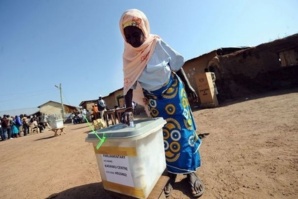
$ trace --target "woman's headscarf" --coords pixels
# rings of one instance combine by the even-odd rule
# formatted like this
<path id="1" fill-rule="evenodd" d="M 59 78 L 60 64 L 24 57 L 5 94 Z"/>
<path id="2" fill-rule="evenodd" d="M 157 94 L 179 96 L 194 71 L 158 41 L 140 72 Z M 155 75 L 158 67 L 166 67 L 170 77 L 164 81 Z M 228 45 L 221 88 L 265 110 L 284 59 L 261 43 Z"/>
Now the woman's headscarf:
<path id="1" fill-rule="evenodd" d="M 157 41 L 159 37 L 156 35 L 150 34 L 150 28 L 148 19 L 142 11 L 135 9 L 131 9 L 124 12 L 121 18 L 119 23 L 121 32 L 124 39 L 123 67 L 124 77 L 124 96 L 127 92 L 133 85 L 137 80 L 146 66 L 154 50 Z M 142 30 L 145 38 L 145 42 L 141 46 L 137 48 L 132 47 L 126 40 L 124 33 L 124 28 L 128 26 L 135 26 Z M 144 103 L 139 101 L 144 99 L 139 99 L 144 95 L 140 93 L 141 90 L 138 84 L 136 91 L 135 89 L 133 97 L 138 104 L 142 104 Z"/>

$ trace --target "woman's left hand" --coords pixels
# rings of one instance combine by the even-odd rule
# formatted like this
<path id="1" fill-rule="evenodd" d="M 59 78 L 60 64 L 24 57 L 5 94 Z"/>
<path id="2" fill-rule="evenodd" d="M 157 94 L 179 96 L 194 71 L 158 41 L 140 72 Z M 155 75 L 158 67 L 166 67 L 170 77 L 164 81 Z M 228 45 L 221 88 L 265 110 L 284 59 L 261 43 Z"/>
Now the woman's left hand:
<path id="1" fill-rule="evenodd" d="M 180 78 L 184 84 L 185 90 L 187 95 L 192 101 L 197 102 L 198 102 L 198 96 L 196 92 L 193 88 L 188 80 L 188 79 L 182 67 L 180 70 L 176 71 L 176 73 Z"/>
<path id="2" fill-rule="evenodd" d="M 198 102 L 199 98 L 198 100 L 198 96 L 196 92 L 193 88 L 193 87 L 189 85 L 185 85 L 185 89 L 188 97 L 194 102 Z"/>

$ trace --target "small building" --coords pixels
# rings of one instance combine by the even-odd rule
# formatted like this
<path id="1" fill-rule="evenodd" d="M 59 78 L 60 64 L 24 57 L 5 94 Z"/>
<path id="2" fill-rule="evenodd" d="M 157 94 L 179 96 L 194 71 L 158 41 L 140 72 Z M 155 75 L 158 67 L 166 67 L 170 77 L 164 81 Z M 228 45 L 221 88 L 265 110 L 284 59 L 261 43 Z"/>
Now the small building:
<path id="1" fill-rule="evenodd" d="M 38 107 L 41 114 L 53 115 L 60 116 L 62 119 L 62 110 L 61 103 L 53 101 L 49 101 L 39 106 Z M 78 107 L 69 105 L 63 104 L 65 113 L 65 117 L 67 117 L 69 115 L 74 112 L 77 112 L 79 108 Z M 65 119 L 67 118 L 63 118 Z"/>

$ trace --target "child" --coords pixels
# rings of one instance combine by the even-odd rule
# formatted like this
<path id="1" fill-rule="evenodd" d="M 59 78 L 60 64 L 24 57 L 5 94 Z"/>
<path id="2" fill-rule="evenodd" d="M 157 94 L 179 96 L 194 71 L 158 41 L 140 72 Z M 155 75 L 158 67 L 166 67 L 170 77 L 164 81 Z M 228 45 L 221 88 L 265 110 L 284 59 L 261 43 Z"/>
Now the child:
<path id="1" fill-rule="evenodd" d="M 163 117 L 167 122 L 163 128 L 164 142 L 166 158 L 167 168 L 170 178 L 169 182 L 165 188 L 166 195 L 169 195 L 175 180 L 176 174 L 186 174 L 192 189 L 192 193 L 194 197 L 198 197 L 202 195 L 204 190 L 203 184 L 196 175 L 196 170 L 201 164 L 199 152 L 198 150 L 201 142 L 196 133 L 196 127 L 188 100 L 187 94 L 194 99 L 198 99 L 194 90 L 190 85 L 182 67 L 184 63 L 184 58 L 178 53 L 166 44 L 159 36 L 151 34 L 148 20 L 144 13 L 136 9 L 132 9 L 124 12 L 120 20 L 120 28 L 124 41 L 123 65 L 124 77 L 124 92 L 127 111 L 132 111 L 132 100 L 139 104 L 148 107 L 147 112 L 153 117 Z"/>

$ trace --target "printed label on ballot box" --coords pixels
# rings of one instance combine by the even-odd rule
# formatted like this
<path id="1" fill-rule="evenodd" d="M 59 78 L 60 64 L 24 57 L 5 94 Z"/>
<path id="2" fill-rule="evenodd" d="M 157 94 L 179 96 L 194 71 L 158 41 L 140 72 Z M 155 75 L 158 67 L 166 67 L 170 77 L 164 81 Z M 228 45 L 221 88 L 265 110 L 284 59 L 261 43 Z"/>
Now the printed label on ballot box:
<path id="1" fill-rule="evenodd" d="M 102 157 L 103 165 L 105 172 L 107 180 L 107 181 L 128 186 L 134 187 L 134 185 L 131 173 L 129 166 L 128 158 L 127 156 L 117 155 L 101 155 Z"/>

